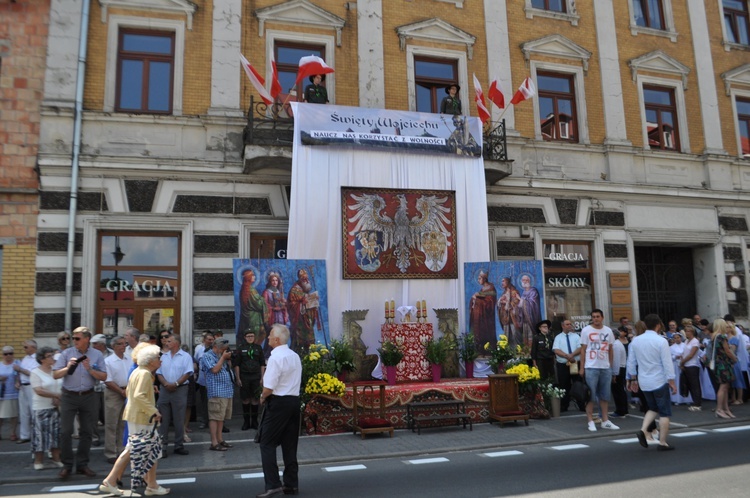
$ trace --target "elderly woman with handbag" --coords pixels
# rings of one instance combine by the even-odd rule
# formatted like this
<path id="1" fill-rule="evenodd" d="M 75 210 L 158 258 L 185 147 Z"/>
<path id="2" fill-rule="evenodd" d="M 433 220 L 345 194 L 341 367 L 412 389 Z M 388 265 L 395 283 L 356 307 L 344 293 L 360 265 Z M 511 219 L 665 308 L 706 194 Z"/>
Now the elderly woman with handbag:
<path id="1" fill-rule="evenodd" d="M 62 392 L 62 379 L 55 379 L 51 368 L 55 363 L 55 350 L 49 347 L 42 347 L 36 354 L 36 359 L 40 366 L 30 372 L 30 383 L 33 390 L 32 407 L 33 412 L 31 450 L 34 455 L 34 470 L 41 470 L 45 468 L 43 461 L 44 453 L 48 451 L 51 453 L 53 465 L 59 468 L 63 467 L 60 457 L 60 415 L 58 409 Z"/>

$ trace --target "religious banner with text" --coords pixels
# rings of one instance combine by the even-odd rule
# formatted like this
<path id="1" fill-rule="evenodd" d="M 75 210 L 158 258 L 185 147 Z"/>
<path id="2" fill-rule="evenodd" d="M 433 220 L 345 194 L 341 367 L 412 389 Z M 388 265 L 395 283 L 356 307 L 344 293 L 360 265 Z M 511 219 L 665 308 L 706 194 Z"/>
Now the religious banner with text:
<path id="1" fill-rule="evenodd" d="M 301 144 L 314 146 L 329 145 L 387 148 L 422 152 L 443 153 L 474 157 L 482 157 L 482 129 L 480 120 L 474 117 L 363 108 L 329 105 L 295 104 L 299 110 L 294 112 L 297 120 L 295 126 L 299 128 Z"/>
<path id="2" fill-rule="evenodd" d="M 442 190 L 382 189 L 342 187 L 343 241 L 343 278 L 348 279 L 399 279 L 458 278 L 456 231 L 455 191 Z"/>

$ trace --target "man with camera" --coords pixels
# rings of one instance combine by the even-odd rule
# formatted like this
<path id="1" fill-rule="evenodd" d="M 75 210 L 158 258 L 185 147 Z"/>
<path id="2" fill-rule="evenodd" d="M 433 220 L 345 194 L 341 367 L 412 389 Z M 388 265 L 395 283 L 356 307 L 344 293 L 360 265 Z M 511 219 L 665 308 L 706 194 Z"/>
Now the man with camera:
<path id="1" fill-rule="evenodd" d="M 232 419 L 232 402 L 234 393 L 230 363 L 232 352 L 229 348 L 229 340 L 221 338 L 216 339 L 211 350 L 206 351 L 202 358 L 200 367 L 204 375 L 208 399 L 208 408 L 209 428 L 211 439 L 209 450 L 224 452 L 233 446 L 223 440 L 222 431 L 225 420 Z"/>

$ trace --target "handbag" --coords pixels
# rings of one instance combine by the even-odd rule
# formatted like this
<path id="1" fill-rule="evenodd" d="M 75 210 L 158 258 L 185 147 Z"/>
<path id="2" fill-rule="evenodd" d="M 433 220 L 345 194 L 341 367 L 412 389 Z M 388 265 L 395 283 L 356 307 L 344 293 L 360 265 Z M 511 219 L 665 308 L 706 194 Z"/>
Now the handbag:
<path id="1" fill-rule="evenodd" d="M 570 397 L 576 401 L 579 406 L 583 406 L 587 404 L 591 399 L 591 392 L 588 386 L 585 382 L 581 381 L 574 381 L 571 386 L 570 393 Z"/>
<path id="2" fill-rule="evenodd" d="M 717 336 L 714 340 L 712 347 L 712 354 L 711 359 L 709 365 L 709 369 L 714 372 L 715 368 L 716 347 L 716 341 L 718 338 L 718 334 Z"/>
<path id="3" fill-rule="evenodd" d="M 569 371 L 570 375 L 579 375 L 579 368 L 578 363 L 577 361 L 573 361 L 568 363 Z"/>

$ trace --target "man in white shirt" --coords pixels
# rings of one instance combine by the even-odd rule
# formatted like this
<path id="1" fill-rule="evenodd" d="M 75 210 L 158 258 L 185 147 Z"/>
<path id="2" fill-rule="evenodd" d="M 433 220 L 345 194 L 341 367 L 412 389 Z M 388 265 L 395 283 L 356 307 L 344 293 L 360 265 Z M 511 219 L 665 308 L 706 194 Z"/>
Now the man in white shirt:
<path id="1" fill-rule="evenodd" d="M 603 324 L 603 312 L 599 309 L 594 309 L 591 313 L 591 324 L 585 327 L 581 332 L 581 356 L 583 361 L 580 374 L 585 380 L 591 392 L 591 401 L 587 402 L 586 411 L 588 422 L 588 430 L 594 433 L 597 429 L 593 419 L 593 400 L 598 398 L 602 421 L 601 428 L 615 430 L 620 429 L 608 419 L 608 406 L 612 383 L 616 380 L 611 368 L 613 361 L 613 352 L 612 345 L 615 339 L 612 330 Z"/>
<path id="2" fill-rule="evenodd" d="M 107 375 L 105 382 L 106 389 L 104 394 L 105 430 L 105 440 L 104 455 L 109 463 L 114 463 L 117 457 L 123 451 L 123 440 L 124 422 L 122 418 L 126 397 L 126 390 L 129 372 L 133 362 L 124 355 L 126 343 L 124 338 L 118 336 L 113 339 L 111 343 L 113 354 L 109 355 L 105 360 Z"/>
<path id="3" fill-rule="evenodd" d="M 662 326 L 660 317 L 655 314 L 649 314 L 644 319 L 647 331 L 633 339 L 629 347 L 629 356 L 627 362 L 628 388 L 633 392 L 637 392 L 640 387 L 648 404 L 648 410 L 644 416 L 641 430 L 636 433 L 641 446 L 648 448 L 645 433 L 648 427 L 655 419 L 658 413 L 660 418 L 659 423 L 660 444 L 657 450 L 664 451 L 675 449 L 666 443 L 668 433 L 671 414 L 671 395 L 677 392 L 675 381 L 675 373 L 668 342 L 658 334 Z"/>
<path id="4" fill-rule="evenodd" d="M 18 403 L 19 401 L 19 414 L 20 438 L 16 444 L 22 444 L 30 441 L 31 433 L 32 404 L 33 398 L 33 390 L 30 384 L 30 375 L 31 371 L 40 365 L 36 360 L 37 344 L 35 340 L 28 340 L 23 343 L 24 351 L 27 355 L 21 360 L 20 364 L 14 365 L 14 370 L 18 372 L 20 384 Z"/>
<path id="5" fill-rule="evenodd" d="M 265 481 L 265 492 L 258 494 L 255 498 L 265 498 L 285 494 L 298 494 L 298 472 L 297 453 L 300 419 L 300 389 L 302 368 L 299 356 L 287 346 L 289 339 L 289 328 L 280 324 L 275 324 L 271 329 L 266 343 L 273 348 L 267 364 L 263 382 L 263 390 L 259 402 L 265 406 L 257 439 L 260 444 L 261 457 Z M 276 448 L 281 445 L 284 464 L 283 485 L 279 477 L 276 453 Z"/>
<path id="6" fill-rule="evenodd" d="M 188 378 L 194 373 L 193 360 L 188 353 L 181 350 L 181 337 L 172 333 L 165 343 L 168 351 L 161 356 L 161 366 L 156 372 L 161 385 L 157 407 L 162 416 L 161 424 L 159 429 L 163 442 L 163 459 L 167 456 L 167 447 L 169 426 L 172 421 L 175 431 L 174 453 L 180 455 L 189 455 L 188 450 L 184 448 L 185 423 L 188 391 Z"/>
<path id="7" fill-rule="evenodd" d="M 574 331 L 574 327 L 570 319 L 565 319 L 562 323 L 562 332 L 555 337 L 553 344 L 553 350 L 556 360 L 555 364 L 558 382 L 561 388 L 565 390 L 565 395 L 561 401 L 561 411 L 567 411 L 569 407 L 571 383 L 570 365 L 573 364 L 577 365 L 580 358 L 580 336 Z"/>
<path id="8" fill-rule="evenodd" d="M 123 336 L 126 343 L 126 348 L 124 354 L 128 359 L 132 357 L 132 351 L 137 345 L 139 341 L 140 332 L 137 328 L 133 327 L 129 327 L 125 332 L 124 336 Z"/>

